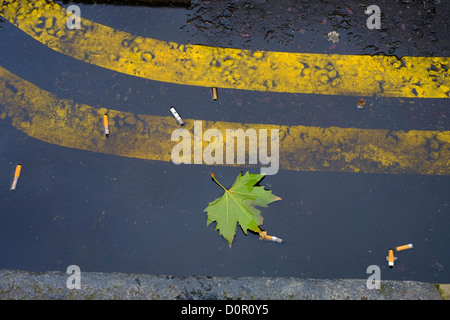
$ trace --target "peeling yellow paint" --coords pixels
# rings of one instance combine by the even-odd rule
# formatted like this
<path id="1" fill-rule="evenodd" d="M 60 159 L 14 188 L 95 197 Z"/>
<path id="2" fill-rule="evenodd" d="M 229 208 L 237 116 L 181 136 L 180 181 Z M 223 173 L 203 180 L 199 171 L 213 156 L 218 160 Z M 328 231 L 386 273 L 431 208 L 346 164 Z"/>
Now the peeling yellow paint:
<path id="1" fill-rule="evenodd" d="M 171 150 L 177 142 L 171 141 L 172 132 L 180 127 L 172 116 L 165 117 L 148 115 L 139 115 L 106 108 L 96 108 L 69 100 L 61 99 L 16 76 L 0 66 L 0 113 L 2 121 L 10 121 L 14 127 L 39 140 L 66 147 L 120 156 L 162 161 L 171 161 Z M 280 168 L 285 170 L 400 174 L 404 173 L 446 175 L 450 175 L 450 132 L 412 130 L 408 131 L 390 131 L 386 130 L 331 127 L 327 128 L 308 126 L 288 126 L 268 124 L 247 124 L 217 121 L 202 121 L 203 130 L 214 128 L 220 130 L 225 137 L 226 129 L 261 130 L 278 129 L 280 133 Z M 102 119 L 107 110 L 110 128 L 110 135 L 107 139 L 104 134 Z M 183 119 L 187 130 L 193 132 L 194 119 Z M 119 129 L 114 125 L 120 121 L 126 124 Z M 203 149 L 207 146 L 207 142 L 203 140 Z M 251 165 L 239 165 L 246 168 Z"/>
<path id="2" fill-rule="evenodd" d="M 246 50 L 174 43 L 143 37 L 125 32 L 81 18 L 81 29 L 68 30 L 66 25 L 68 14 L 59 4 L 50 2 L 17 0 L 12 2 L 0 1 L 0 14 L 30 36 L 52 49 L 85 62 L 116 71 L 148 79 L 185 85 L 279 92 L 339 95 L 403 97 L 418 98 L 450 98 L 450 90 L 449 57 L 404 57 L 400 59 L 393 56 L 383 56 L 311 54 Z"/>

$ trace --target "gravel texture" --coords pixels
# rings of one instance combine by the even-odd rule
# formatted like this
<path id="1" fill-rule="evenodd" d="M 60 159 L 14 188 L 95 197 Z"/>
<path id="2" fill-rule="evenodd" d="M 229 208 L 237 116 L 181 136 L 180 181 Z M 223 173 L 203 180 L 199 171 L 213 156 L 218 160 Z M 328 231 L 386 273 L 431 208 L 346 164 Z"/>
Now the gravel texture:
<path id="1" fill-rule="evenodd" d="M 80 289 L 67 289 L 67 281 L 70 275 L 55 271 L 37 273 L 13 270 L 0 270 L 0 299 L 7 299 L 20 300 L 26 299 L 37 300 L 83 300 L 89 299 L 98 300 L 136 300 L 140 299 L 153 300 L 248 300 L 252 299 L 269 300 L 273 299 L 280 300 L 442 300 L 441 295 L 437 285 L 429 283 L 410 281 L 381 281 L 380 289 L 367 290 L 366 279 L 310 279 L 259 277 L 206 277 L 194 276 L 184 277 L 113 273 L 82 272 L 80 278 Z"/>

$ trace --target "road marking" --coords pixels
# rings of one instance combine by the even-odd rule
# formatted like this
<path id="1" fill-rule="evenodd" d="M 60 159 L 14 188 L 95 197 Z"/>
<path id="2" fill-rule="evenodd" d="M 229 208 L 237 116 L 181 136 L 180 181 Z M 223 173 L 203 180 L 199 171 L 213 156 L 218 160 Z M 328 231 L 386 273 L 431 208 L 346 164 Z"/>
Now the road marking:
<path id="1" fill-rule="evenodd" d="M 120 156 L 171 162 L 171 149 L 178 143 L 171 141 L 171 133 L 180 127 L 171 115 L 166 117 L 147 115 L 141 115 L 103 108 L 98 108 L 64 99 L 58 99 L 55 95 L 43 90 L 0 67 L 0 119 L 9 119 L 14 127 L 35 138 L 50 143 L 66 147 Z M 220 130 L 224 136 L 227 129 L 278 129 L 280 133 L 280 168 L 285 170 L 399 174 L 423 174 L 450 175 L 450 131 L 422 131 L 418 130 L 402 131 L 332 127 L 290 126 L 263 124 L 246 124 L 217 121 L 202 121 L 203 130 L 214 128 Z M 103 128 L 102 117 L 108 114 L 111 135 L 106 139 Z M 184 119 L 186 129 L 192 132 L 195 119 Z M 208 142 L 203 141 L 203 147 L 207 146 Z M 250 165 L 241 165 L 241 167 L 253 167 Z"/>
<path id="2" fill-rule="evenodd" d="M 405 57 L 398 59 L 392 56 L 338 55 L 257 51 L 174 43 L 134 35 L 81 18 L 81 29 L 69 30 L 66 25 L 68 14 L 59 4 L 39 0 L 33 3 L 25 0 L 14 1 L 10 3 L 0 0 L 1 15 L 33 38 L 54 50 L 85 62 L 127 74 L 153 80 L 186 85 L 278 92 L 337 95 L 403 97 L 416 98 L 450 98 L 449 57 Z"/>

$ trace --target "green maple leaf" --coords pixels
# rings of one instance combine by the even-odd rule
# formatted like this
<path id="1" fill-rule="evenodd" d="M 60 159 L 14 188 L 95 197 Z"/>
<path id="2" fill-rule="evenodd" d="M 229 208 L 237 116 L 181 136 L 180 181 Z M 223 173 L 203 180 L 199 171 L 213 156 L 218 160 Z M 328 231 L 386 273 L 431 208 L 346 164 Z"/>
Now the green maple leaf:
<path id="1" fill-rule="evenodd" d="M 222 196 L 209 203 L 204 212 L 207 212 L 207 227 L 211 222 L 216 222 L 216 230 L 219 230 L 221 235 L 228 241 L 230 248 L 236 232 L 238 222 L 245 235 L 250 230 L 259 234 L 262 239 L 276 238 L 274 241 L 282 242 L 275 237 L 268 236 L 258 227 L 264 222 L 259 210 L 254 206 L 265 207 L 270 203 L 282 199 L 272 194 L 271 190 L 266 190 L 261 186 L 254 187 L 264 176 L 264 174 L 254 174 L 246 173 L 243 177 L 241 172 L 230 189 L 224 188 L 215 178 L 213 173 L 211 175 L 214 181 L 225 191 Z"/>

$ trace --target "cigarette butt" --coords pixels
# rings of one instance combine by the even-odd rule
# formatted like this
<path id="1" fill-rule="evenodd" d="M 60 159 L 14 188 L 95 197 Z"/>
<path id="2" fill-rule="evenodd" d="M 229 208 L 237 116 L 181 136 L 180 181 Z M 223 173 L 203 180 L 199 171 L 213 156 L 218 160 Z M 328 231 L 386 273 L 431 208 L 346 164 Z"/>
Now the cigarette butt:
<path id="1" fill-rule="evenodd" d="M 176 119 L 179 124 L 181 125 L 185 124 L 184 123 L 180 116 L 177 112 L 174 107 L 171 107 L 170 110 Z"/>
<path id="2" fill-rule="evenodd" d="M 19 177 L 20 177 L 21 167 L 22 167 L 21 164 L 19 164 L 16 166 L 13 182 L 11 187 L 11 191 L 15 191 Z"/>
<path id="3" fill-rule="evenodd" d="M 394 261 L 397 259 L 394 255 L 393 249 L 390 248 L 388 251 L 388 256 L 386 258 L 388 262 L 388 266 L 391 268 L 395 267 L 394 266 Z"/>
<path id="4" fill-rule="evenodd" d="M 282 239 L 275 236 L 269 236 L 267 238 L 269 239 L 266 239 L 272 241 L 276 242 L 281 243 L 284 241 Z"/>
<path id="5" fill-rule="evenodd" d="M 15 173 L 14 177 L 18 177 L 16 178 L 20 177 L 21 167 L 22 167 L 21 164 L 18 164 L 16 167 Z"/>
<path id="6" fill-rule="evenodd" d="M 408 250 L 406 249 L 411 249 L 413 248 L 413 244 L 406 244 L 408 245 L 404 245 L 396 247 L 396 251 L 398 252 L 399 251 Z"/>
<path id="7" fill-rule="evenodd" d="M 216 87 L 212 87 L 213 100 L 217 100 L 218 98 L 217 88 Z"/>
<path id="8" fill-rule="evenodd" d="M 103 121 L 105 133 L 106 137 L 108 137 L 110 132 L 109 131 L 109 123 L 108 116 L 109 115 L 105 114 L 103 116 Z"/>
<path id="9" fill-rule="evenodd" d="M 358 109 L 360 109 L 364 107 L 366 103 L 364 99 L 361 99 L 359 100 L 357 105 Z"/>
<path id="10" fill-rule="evenodd" d="M 273 236 L 267 235 L 267 232 L 265 231 L 259 232 L 260 240 L 265 240 L 272 241 L 280 243 L 284 242 L 283 241 L 282 239 L 275 236 Z"/>

